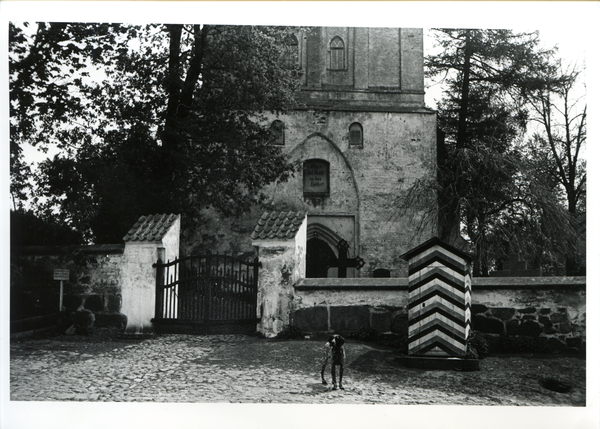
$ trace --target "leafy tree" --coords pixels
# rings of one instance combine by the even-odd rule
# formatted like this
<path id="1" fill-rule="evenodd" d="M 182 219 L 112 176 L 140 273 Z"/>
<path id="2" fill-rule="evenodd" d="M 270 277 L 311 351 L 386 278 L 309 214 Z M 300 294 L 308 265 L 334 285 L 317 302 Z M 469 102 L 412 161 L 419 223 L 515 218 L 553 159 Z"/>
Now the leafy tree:
<path id="1" fill-rule="evenodd" d="M 41 219 L 29 211 L 22 210 L 16 211 L 11 210 L 10 217 L 11 247 L 18 246 L 66 245 L 79 244 L 82 240 L 82 236 L 78 232 L 59 223 L 52 219 Z"/>
<path id="2" fill-rule="evenodd" d="M 438 184 L 440 232 L 442 239 L 456 243 L 465 237 L 475 257 L 474 275 L 486 275 L 506 254 L 517 251 L 538 252 L 546 252 L 553 249 L 544 245 L 570 233 L 559 226 L 565 219 L 564 210 L 547 186 L 532 176 L 533 170 L 525 164 L 526 156 L 516 145 L 524 136 L 529 119 L 529 98 L 545 85 L 555 85 L 564 79 L 556 73 L 557 65 L 552 59 L 553 51 L 540 50 L 536 33 L 516 33 L 506 30 L 445 29 L 436 31 L 440 51 L 426 58 L 426 71 L 430 78 L 444 77 L 446 90 L 439 106 L 439 124 L 446 137 L 440 151 Z M 553 79 L 539 79 L 542 75 Z"/>
<path id="3" fill-rule="evenodd" d="M 198 221 L 200 208 L 212 206 L 227 214 L 237 214 L 261 200 L 260 190 L 265 184 L 288 175 L 292 168 L 279 148 L 270 144 L 271 137 L 264 116 L 264 112 L 281 112 L 294 106 L 294 94 L 299 84 L 298 71 L 284 66 L 285 38 L 291 30 L 284 27 L 173 25 L 135 26 L 116 24 L 41 23 L 31 26 L 11 23 L 10 28 L 11 166 L 13 199 L 23 199 L 27 170 L 20 170 L 23 145 L 30 144 L 45 149 L 52 145 L 59 149 L 59 154 L 41 164 L 32 201 L 37 212 L 46 217 L 54 217 L 86 234 L 87 239 L 97 242 L 118 242 L 140 215 L 155 212 L 184 213 L 184 228 Z"/>
<path id="4" fill-rule="evenodd" d="M 568 274 L 582 274 L 585 263 L 585 237 L 586 165 L 584 153 L 587 136 L 587 105 L 581 101 L 581 95 L 577 95 L 580 71 L 573 69 L 563 74 L 560 80 L 547 72 L 539 78 L 544 84 L 536 91 L 528 95 L 533 112 L 532 118 L 541 128 L 528 143 L 527 150 L 529 157 L 528 161 L 535 167 L 536 176 L 543 177 L 545 182 L 567 209 L 569 216 L 566 223 L 570 226 L 570 245 L 565 245 L 563 255 L 566 262 L 566 270 Z"/>
<path id="5" fill-rule="evenodd" d="M 542 126 L 542 132 L 536 134 L 532 144 L 548 154 L 544 157 L 551 166 L 549 172 L 554 181 L 563 188 L 569 213 L 575 214 L 580 208 L 586 188 L 586 165 L 583 153 L 587 136 L 587 105 L 583 103 L 581 110 L 577 110 L 581 104 L 579 99 L 573 100 L 573 94 L 580 73 L 576 71 L 570 71 L 558 82 L 550 77 L 546 79 L 550 82 L 528 97 L 535 112 L 534 120 Z M 539 150 L 536 155 L 541 155 Z"/>

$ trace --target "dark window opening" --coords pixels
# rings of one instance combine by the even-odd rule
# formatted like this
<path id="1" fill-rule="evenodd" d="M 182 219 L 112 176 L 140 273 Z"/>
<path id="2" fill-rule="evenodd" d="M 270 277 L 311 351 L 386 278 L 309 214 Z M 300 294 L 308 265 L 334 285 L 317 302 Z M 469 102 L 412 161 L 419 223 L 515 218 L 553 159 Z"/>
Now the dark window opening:
<path id="1" fill-rule="evenodd" d="M 375 269 L 373 272 L 373 278 L 390 278 L 391 274 L 390 270 L 382 268 L 378 268 L 380 269 Z"/>
<path id="2" fill-rule="evenodd" d="M 285 46 L 284 61 L 285 67 L 291 69 L 296 69 L 300 67 L 299 54 L 299 45 L 298 40 L 295 35 L 289 35 L 284 42 Z"/>
<path id="3" fill-rule="evenodd" d="M 273 144 L 278 145 L 285 145 L 285 141 L 284 124 L 281 120 L 276 120 L 272 122 L 270 129 Z"/>
<path id="4" fill-rule="evenodd" d="M 327 278 L 328 269 L 330 260 L 336 259 L 336 255 L 328 244 L 324 241 L 318 238 L 312 238 L 307 241 L 306 268 L 306 278 Z"/>
<path id="5" fill-rule="evenodd" d="M 354 146 L 358 146 L 362 147 L 363 143 L 363 129 L 360 123 L 352 123 L 349 128 L 349 141 L 350 145 Z"/>
<path id="6" fill-rule="evenodd" d="M 330 70 L 345 70 L 345 49 L 343 40 L 337 36 L 331 40 L 330 45 Z"/>

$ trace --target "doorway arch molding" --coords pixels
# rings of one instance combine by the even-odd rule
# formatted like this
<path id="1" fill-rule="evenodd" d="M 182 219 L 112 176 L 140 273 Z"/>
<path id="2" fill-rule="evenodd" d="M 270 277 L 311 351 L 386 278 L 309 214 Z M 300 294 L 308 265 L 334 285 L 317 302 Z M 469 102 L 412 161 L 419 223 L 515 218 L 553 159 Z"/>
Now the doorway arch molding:
<path id="1" fill-rule="evenodd" d="M 313 238 L 317 238 L 323 241 L 329 245 L 337 256 L 339 256 L 339 251 L 337 246 L 342 237 L 326 226 L 319 223 L 312 223 L 307 226 L 307 241 Z"/>

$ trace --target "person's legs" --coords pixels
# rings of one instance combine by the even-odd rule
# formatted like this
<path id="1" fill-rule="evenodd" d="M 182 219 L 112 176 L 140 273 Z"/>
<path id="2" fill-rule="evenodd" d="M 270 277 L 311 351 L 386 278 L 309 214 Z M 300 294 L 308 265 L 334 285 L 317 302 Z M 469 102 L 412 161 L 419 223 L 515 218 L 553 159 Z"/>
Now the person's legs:
<path id="1" fill-rule="evenodd" d="M 342 382 L 343 374 L 344 370 L 344 366 L 342 362 L 339 367 L 339 388 L 343 390 L 344 388 Z"/>

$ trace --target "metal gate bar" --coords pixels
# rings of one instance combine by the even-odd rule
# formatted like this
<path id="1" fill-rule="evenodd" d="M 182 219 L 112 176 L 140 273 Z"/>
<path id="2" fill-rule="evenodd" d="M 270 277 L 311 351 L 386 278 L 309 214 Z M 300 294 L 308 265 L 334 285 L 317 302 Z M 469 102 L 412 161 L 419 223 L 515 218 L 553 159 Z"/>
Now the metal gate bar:
<path id="1" fill-rule="evenodd" d="M 209 254 L 190 256 L 164 263 L 160 260 L 153 265 L 156 269 L 156 300 L 154 324 L 162 332 L 168 325 L 171 333 L 173 329 L 187 332 L 191 329 L 195 331 L 202 330 L 226 333 L 228 325 L 232 332 L 239 332 L 239 325 L 252 325 L 254 330 L 257 322 L 257 305 L 258 271 L 260 264 L 258 258 L 248 261 L 225 254 Z"/>

